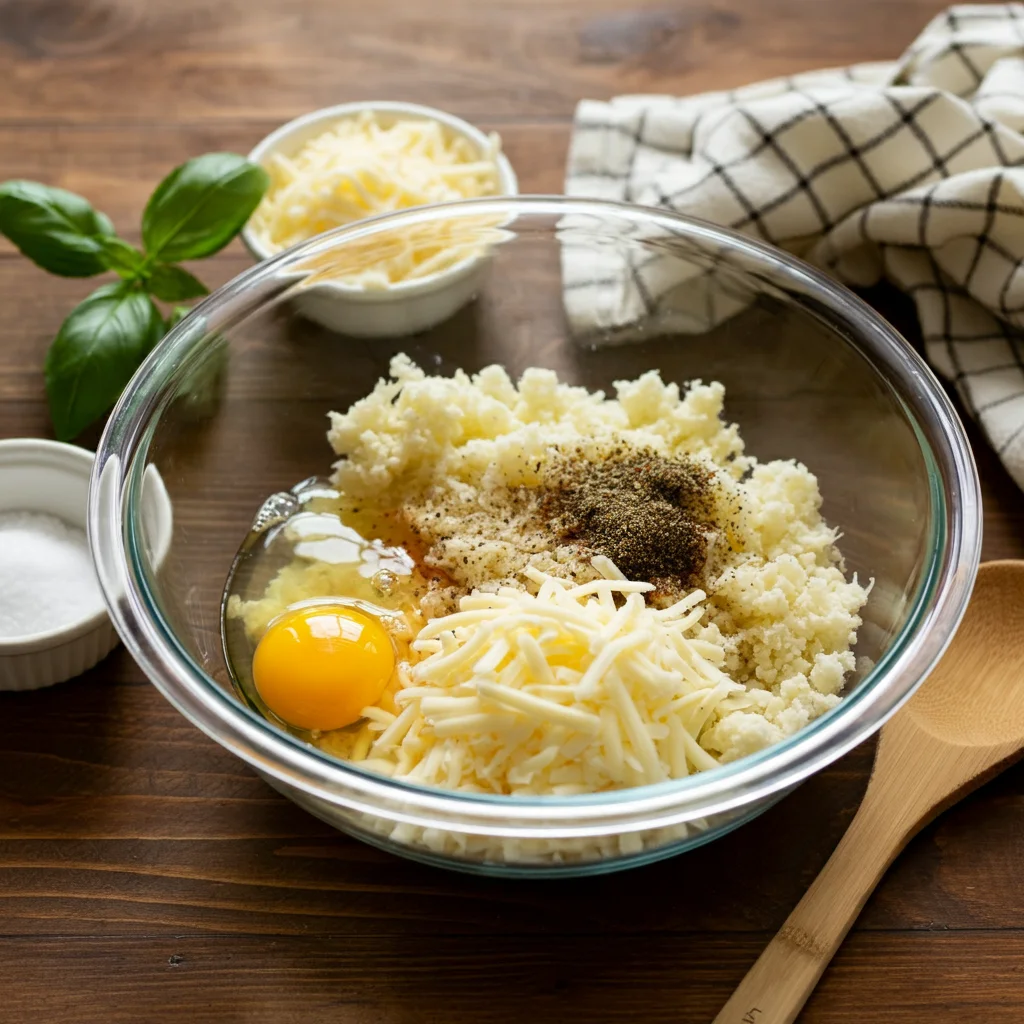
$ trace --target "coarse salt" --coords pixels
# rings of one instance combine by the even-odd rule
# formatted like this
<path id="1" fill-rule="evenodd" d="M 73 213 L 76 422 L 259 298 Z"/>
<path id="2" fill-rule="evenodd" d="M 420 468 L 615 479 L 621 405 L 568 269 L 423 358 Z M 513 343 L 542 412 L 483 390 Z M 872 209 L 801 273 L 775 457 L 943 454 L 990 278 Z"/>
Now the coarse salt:
<path id="1" fill-rule="evenodd" d="M 50 631 L 87 619 L 103 609 L 103 601 L 83 530 L 71 526 L 56 516 L 30 511 L 0 512 L 0 638 L 12 639 Z"/>

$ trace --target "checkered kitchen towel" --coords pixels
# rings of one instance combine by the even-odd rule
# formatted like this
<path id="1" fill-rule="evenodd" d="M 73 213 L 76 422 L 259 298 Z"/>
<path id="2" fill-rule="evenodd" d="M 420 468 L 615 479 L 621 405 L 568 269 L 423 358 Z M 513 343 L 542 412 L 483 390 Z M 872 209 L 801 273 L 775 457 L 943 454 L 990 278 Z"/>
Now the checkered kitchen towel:
<path id="1" fill-rule="evenodd" d="M 729 91 L 689 97 L 624 96 L 607 103 L 583 100 L 578 106 L 568 166 L 566 193 L 664 207 L 726 225 L 794 252 L 853 286 L 870 286 L 884 277 L 914 298 L 930 362 L 956 386 L 1018 484 L 1024 487 L 1024 171 L 1024 4 L 954 6 L 931 22 L 899 61 L 815 72 Z M 589 295 L 584 281 L 567 303 L 604 329 L 648 312 L 680 281 L 666 279 L 665 260 L 655 260 L 617 279 L 622 292 L 610 299 L 606 281 Z"/>

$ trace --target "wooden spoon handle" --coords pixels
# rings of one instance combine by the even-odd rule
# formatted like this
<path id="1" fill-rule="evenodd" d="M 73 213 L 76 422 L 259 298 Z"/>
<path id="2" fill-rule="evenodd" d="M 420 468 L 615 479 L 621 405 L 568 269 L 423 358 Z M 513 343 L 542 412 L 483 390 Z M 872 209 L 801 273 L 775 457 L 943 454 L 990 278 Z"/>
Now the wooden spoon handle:
<path id="1" fill-rule="evenodd" d="M 715 1019 L 714 1024 L 789 1024 L 796 1018 L 834 954 L 885 871 L 909 839 L 873 811 L 876 805 L 869 790 L 852 824 L 819 875 Z"/>

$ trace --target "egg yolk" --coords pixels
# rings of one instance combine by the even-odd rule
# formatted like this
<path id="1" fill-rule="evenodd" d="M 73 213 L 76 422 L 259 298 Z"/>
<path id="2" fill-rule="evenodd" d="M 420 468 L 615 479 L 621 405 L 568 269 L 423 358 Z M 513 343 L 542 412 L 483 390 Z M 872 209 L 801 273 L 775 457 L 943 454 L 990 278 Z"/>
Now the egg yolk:
<path id="1" fill-rule="evenodd" d="M 395 657 L 391 640 L 382 625 L 371 617 L 348 606 L 323 604 L 294 609 L 273 622 L 257 645 L 252 664 L 253 679 L 258 693 L 267 706 L 284 721 L 303 729 L 326 731 L 341 728 L 359 720 L 363 708 L 377 703 L 394 671 Z"/>

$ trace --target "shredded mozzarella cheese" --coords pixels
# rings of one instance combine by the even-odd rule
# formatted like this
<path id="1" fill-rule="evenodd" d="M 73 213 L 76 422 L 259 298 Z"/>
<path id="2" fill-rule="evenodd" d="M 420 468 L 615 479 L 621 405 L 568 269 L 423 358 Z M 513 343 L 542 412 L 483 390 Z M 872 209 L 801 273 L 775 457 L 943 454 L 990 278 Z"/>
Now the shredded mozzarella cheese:
<path id="1" fill-rule="evenodd" d="M 377 214 L 439 202 L 498 194 L 501 181 L 496 157 L 500 150 L 500 137 L 491 133 L 487 150 L 481 153 L 471 140 L 436 121 L 419 118 L 391 119 L 370 110 L 339 121 L 335 126 L 309 141 L 292 157 L 275 152 L 265 164 L 272 183 L 248 225 L 256 238 L 269 252 L 277 252 L 327 230 Z M 425 244 L 409 247 L 372 262 L 372 266 L 346 273 L 346 283 L 377 287 L 438 272 L 467 254 L 459 248 Z"/>
<path id="2" fill-rule="evenodd" d="M 598 791 L 683 777 L 719 763 L 701 744 L 701 737 L 723 699 L 740 708 L 751 704 L 746 688 L 721 672 L 724 652 L 689 635 L 703 617 L 705 593 L 697 590 L 667 609 L 648 608 L 643 596 L 653 585 L 626 580 L 607 558 L 593 561 L 602 578 L 578 586 L 530 567 L 537 594 L 505 586 L 495 594 L 476 592 L 462 599 L 458 612 L 428 622 L 409 647 L 423 658 L 407 668 L 407 684 L 392 693 L 399 715 L 368 708 L 364 730 L 372 735 L 368 743 L 359 733 L 344 755 L 374 766 L 387 762 L 389 776 L 462 790 L 526 795 Z"/>

